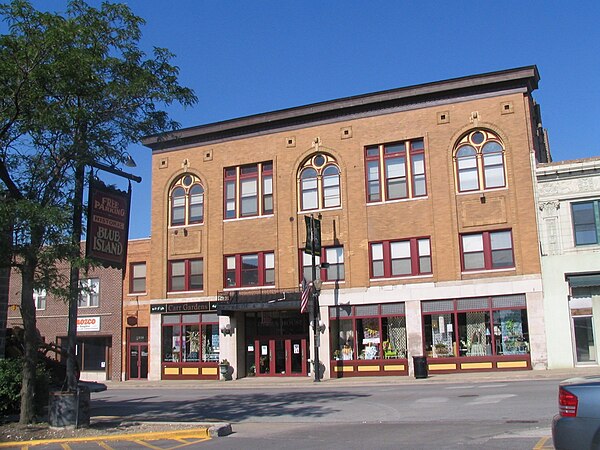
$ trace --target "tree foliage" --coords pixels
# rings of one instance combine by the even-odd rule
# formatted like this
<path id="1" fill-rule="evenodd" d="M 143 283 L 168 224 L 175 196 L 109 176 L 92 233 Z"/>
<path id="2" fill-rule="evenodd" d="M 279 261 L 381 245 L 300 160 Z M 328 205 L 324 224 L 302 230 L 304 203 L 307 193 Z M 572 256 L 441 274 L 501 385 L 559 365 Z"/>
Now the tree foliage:
<path id="1" fill-rule="evenodd" d="M 178 83 L 178 68 L 170 63 L 173 56 L 167 49 L 155 48 L 149 57 L 140 48 L 141 31 L 144 21 L 123 4 L 102 3 L 97 9 L 80 0 L 71 0 L 65 13 L 37 11 L 28 0 L 14 0 L 0 6 L 0 15 L 8 26 L 8 33 L 0 36 L 0 191 L 4 191 L 0 205 L 0 235 L 10 232 L 13 237 L 0 251 L 11 255 L 10 263 L 20 274 L 22 282 L 21 310 L 27 343 L 33 348 L 26 349 L 21 406 L 21 423 L 33 421 L 32 387 L 35 371 L 35 311 L 33 289 L 43 288 L 50 292 L 67 292 L 56 263 L 81 264 L 79 247 L 71 243 L 73 194 L 76 169 L 97 162 L 114 165 L 125 161 L 128 146 L 146 135 L 175 130 L 178 124 L 170 119 L 165 109 L 175 102 L 189 107 L 197 101 L 194 92 Z"/>

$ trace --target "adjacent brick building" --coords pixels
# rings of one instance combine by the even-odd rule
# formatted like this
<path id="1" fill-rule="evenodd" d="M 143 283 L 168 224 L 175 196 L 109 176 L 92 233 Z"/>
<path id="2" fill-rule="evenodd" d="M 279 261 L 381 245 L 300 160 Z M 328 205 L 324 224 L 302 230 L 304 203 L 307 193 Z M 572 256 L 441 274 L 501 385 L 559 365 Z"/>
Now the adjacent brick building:
<path id="1" fill-rule="evenodd" d="M 76 351 L 81 374 L 80 379 L 90 381 L 121 380 L 122 372 L 121 351 L 122 311 L 122 299 L 123 285 L 122 271 L 103 267 L 80 273 L 80 282 L 83 288 L 79 299 L 77 333 L 77 344 Z M 33 293 L 36 306 L 37 328 L 45 343 L 54 344 L 67 349 L 68 305 L 64 299 L 55 297 L 45 291 L 37 291 Z M 23 323 L 18 307 L 21 302 L 21 275 L 13 270 L 10 279 L 8 321 L 8 328 L 22 327 Z M 61 359 L 61 354 L 49 352 L 51 356 Z M 65 267 L 65 276 L 70 272 Z"/>
<path id="2" fill-rule="evenodd" d="M 175 134 L 150 137 L 143 142 L 152 149 L 152 226 L 143 309 L 148 318 L 149 378 L 218 378 L 217 362 L 227 358 L 233 376 L 310 376 L 314 357 L 312 310 L 300 314 L 302 278 L 312 281 L 312 258 L 303 252 L 306 241 L 305 216 L 320 219 L 322 246 L 316 275 L 322 282 L 318 313 L 319 357 L 324 377 L 364 375 L 403 375 L 412 371 L 413 356 L 427 356 L 428 370 L 440 372 L 540 368 L 546 367 L 547 354 L 534 195 L 534 164 L 549 160 L 539 109 L 532 95 L 540 79 L 536 67 L 532 66 L 340 99 L 180 130 Z"/>

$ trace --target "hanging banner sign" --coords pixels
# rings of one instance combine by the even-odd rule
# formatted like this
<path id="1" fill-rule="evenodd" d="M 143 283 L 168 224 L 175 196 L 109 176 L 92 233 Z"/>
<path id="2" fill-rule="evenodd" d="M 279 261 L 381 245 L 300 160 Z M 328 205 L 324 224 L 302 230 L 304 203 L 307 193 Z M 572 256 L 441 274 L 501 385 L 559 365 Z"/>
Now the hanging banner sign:
<path id="1" fill-rule="evenodd" d="M 306 234 L 306 243 L 304 253 L 317 256 L 321 256 L 321 224 L 320 220 L 315 218 L 311 216 L 305 216 Z"/>
<path id="2" fill-rule="evenodd" d="M 91 177 L 89 189 L 87 234 L 86 245 L 86 256 L 100 262 L 103 266 L 121 269 L 125 267 L 126 262 L 129 222 L 131 188 L 126 192 L 106 185 L 99 180 Z"/>

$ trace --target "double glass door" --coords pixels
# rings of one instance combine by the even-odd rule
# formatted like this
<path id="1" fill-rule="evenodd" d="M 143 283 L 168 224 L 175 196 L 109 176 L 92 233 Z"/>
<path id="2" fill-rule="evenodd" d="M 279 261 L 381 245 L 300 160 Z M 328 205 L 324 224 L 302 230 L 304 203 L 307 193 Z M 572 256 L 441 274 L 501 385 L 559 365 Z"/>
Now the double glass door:
<path id="1" fill-rule="evenodd" d="M 307 376 L 307 349 L 306 338 L 285 338 L 279 337 L 277 338 L 259 338 L 255 340 L 254 345 L 255 350 L 254 354 L 256 371 L 256 376 Z"/>
<path id="2" fill-rule="evenodd" d="M 148 375 L 148 345 L 144 344 L 130 343 L 128 355 L 129 355 L 129 379 L 147 379 Z"/>

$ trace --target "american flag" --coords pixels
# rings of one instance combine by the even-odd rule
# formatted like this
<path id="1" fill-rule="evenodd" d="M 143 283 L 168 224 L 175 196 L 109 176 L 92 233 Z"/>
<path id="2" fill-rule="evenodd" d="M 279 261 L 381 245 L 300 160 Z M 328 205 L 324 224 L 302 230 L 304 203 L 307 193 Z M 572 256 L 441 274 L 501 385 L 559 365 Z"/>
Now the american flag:
<path id="1" fill-rule="evenodd" d="M 300 312 L 303 313 L 307 312 L 308 306 L 308 301 L 310 294 L 311 288 L 311 284 L 307 283 L 306 279 L 304 278 L 303 278 L 301 286 L 301 301 Z"/>

